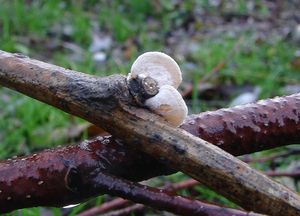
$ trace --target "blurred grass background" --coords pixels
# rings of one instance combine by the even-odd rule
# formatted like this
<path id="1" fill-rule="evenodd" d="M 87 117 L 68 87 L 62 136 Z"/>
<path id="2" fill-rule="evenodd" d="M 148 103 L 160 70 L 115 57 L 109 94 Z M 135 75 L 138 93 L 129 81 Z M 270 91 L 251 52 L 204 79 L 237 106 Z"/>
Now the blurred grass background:
<path id="1" fill-rule="evenodd" d="M 184 75 L 184 82 L 181 87 L 183 91 L 190 86 L 194 86 L 192 92 L 185 97 L 190 109 L 190 113 L 197 113 L 207 110 L 211 110 L 241 102 L 236 100 L 250 95 L 251 100 L 298 92 L 300 88 L 300 24 L 299 4 L 295 1 L 273 1 L 253 0 L 249 1 L 233 0 L 228 1 L 218 0 L 194 0 L 190 1 L 170 0 L 141 1 L 137 0 L 126 1 L 92 0 L 53 0 L 49 1 L 27 0 L 0 0 L 0 49 L 10 52 L 18 52 L 40 60 L 52 63 L 67 68 L 101 76 L 105 76 L 115 73 L 127 74 L 134 59 L 143 52 L 155 50 L 165 52 L 171 56 L 179 63 Z M 0 160 L 17 155 L 26 155 L 32 152 L 89 138 L 88 128 L 83 120 L 74 117 L 13 91 L 0 87 Z M 86 207 L 102 201 L 103 197 L 97 199 L 68 210 L 36 208 L 17 211 L 12 215 L 39 215 L 49 211 L 52 215 L 74 215 Z M 197 187 L 199 197 L 229 205 L 231 204 L 204 187 Z M 179 173 L 168 178 L 169 181 L 178 181 L 186 176 Z M 254 165 L 262 169 L 269 165 Z M 269 154 L 280 149 L 261 153 Z M 203 76 L 208 78 L 202 82 Z M 283 163 L 279 166 L 288 166 Z M 183 194 L 189 193 L 183 190 Z"/>

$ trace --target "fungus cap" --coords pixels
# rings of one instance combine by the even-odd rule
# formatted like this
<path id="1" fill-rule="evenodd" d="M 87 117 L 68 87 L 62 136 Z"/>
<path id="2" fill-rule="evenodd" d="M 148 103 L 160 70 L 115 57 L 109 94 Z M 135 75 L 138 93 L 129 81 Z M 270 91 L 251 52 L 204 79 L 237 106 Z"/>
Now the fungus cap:
<path id="1" fill-rule="evenodd" d="M 128 76 L 128 79 L 135 78 L 138 76 L 145 77 L 149 76 L 157 81 L 159 87 L 162 87 L 164 85 L 170 85 L 177 89 L 180 84 L 182 80 L 181 71 L 177 63 L 169 56 L 161 52 L 146 52 L 138 57 L 134 62 L 131 68 L 131 72 Z"/>
<path id="2" fill-rule="evenodd" d="M 160 89 L 157 95 L 148 99 L 145 101 L 145 105 L 151 110 L 157 114 L 163 116 L 164 119 L 171 125 L 175 127 L 179 126 L 184 120 L 186 117 L 188 113 L 188 109 L 182 97 L 178 91 L 173 87 L 169 85 L 163 85 Z"/>

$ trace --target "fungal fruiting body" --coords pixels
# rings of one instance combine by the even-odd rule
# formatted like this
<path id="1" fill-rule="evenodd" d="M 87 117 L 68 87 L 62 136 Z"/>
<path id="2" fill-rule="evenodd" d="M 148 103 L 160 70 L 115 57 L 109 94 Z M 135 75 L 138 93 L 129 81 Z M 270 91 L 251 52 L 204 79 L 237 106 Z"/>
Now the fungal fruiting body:
<path id="1" fill-rule="evenodd" d="M 156 85 L 152 84 L 149 88 L 151 93 L 152 91 L 151 86 L 158 88 L 158 92 L 150 96 L 143 102 L 145 106 L 157 114 L 162 116 L 170 125 L 176 127 L 180 125 L 187 116 L 188 110 L 186 105 L 183 99 L 177 89 L 180 84 L 182 80 L 181 70 L 176 62 L 169 56 L 163 53 L 159 52 L 147 52 L 138 57 L 133 64 L 131 68 L 131 71 L 128 76 L 128 80 L 137 80 L 139 79 L 144 80 L 150 77 L 156 82 Z"/>
<path id="2" fill-rule="evenodd" d="M 141 55 L 136 59 L 131 68 L 131 73 L 130 78 L 134 78 L 138 76 L 149 76 L 157 81 L 159 87 L 162 87 L 164 85 L 170 85 L 177 89 L 180 84 L 182 80 L 181 70 L 176 62 L 169 56 L 163 53 L 159 52 L 148 52 Z"/>
<path id="3" fill-rule="evenodd" d="M 146 100 L 145 104 L 149 109 L 154 111 L 162 116 L 169 122 L 173 125 L 176 126 L 180 125 L 183 121 L 187 115 L 187 107 L 183 99 L 178 91 L 173 87 L 169 85 L 164 85 L 159 89 L 159 93 L 153 97 L 152 97 L 147 100 Z"/>

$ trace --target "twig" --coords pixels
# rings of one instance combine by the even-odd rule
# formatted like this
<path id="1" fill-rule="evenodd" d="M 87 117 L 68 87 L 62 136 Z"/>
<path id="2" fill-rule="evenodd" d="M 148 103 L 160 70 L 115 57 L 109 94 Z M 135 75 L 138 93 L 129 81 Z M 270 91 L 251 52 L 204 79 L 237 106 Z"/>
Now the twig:
<path id="1" fill-rule="evenodd" d="M 101 206 L 94 207 L 87 210 L 77 215 L 80 216 L 91 216 L 104 213 L 105 212 L 122 207 L 130 203 L 130 201 L 121 198 L 117 198 L 113 200 L 102 204 L 101 205 Z M 163 189 L 170 191 L 174 191 L 192 187 L 193 186 L 199 184 L 199 182 L 193 179 L 187 179 L 189 180 L 185 180 L 185 181 L 163 187 Z M 140 207 L 138 208 L 139 210 L 142 206 L 144 209 L 144 205 L 136 204 Z M 126 210 L 125 210 L 126 212 L 128 211 Z"/>
<path id="2" fill-rule="evenodd" d="M 111 201 L 105 203 L 98 207 L 94 207 L 83 212 L 77 215 L 80 216 L 92 216 L 109 211 L 115 209 L 119 208 L 126 205 L 130 203 L 130 201 L 122 199 L 123 198 L 118 198 Z M 187 179 L 187 180 L 174 184 L 163 187 L 165 189 L 169 191 L 175 191 L 192 187 L 199 184 L 199 182 L 193 179 Z M 145 206 L 141 204 L 134 204 L 134 205 L 126 207 L 122 209 L 111 212 L 112 213 L 105 214 L 105 216 L 116 216 L 127 215 L 130 213 L 143 210 Z M 292 172 L 274 171 L 269 171 L 265 172 L 266 175 L 274 177 L 299 177 L 300 175 L 300 171 L 297 170 Z"/>
<path id="3" fill-rule="evenodd" d="M 102 214 L 109 211 L 123 207 L 131 202 L 122 198 L 117 198 L 107 202 L 106 202 L 100 205 L 101 206 L 94 207 L 84 211 L 84 212 L 79 213 L 77 216 L 90 216 Z M 143 205 L 142 205 L 143 207 L 145 206 Z M 140 205 L 142 204 L 137 204 Z"/>
<path id="4" fill-rule="evenodd" d="M 296 170 L 292 171 L 269 171 L 265 172 L 268 176 L 277 177 L 291 177 L 295 178 L 296 177 L 300 177 L 300 170 Z"/>
<path id="5" fill-rule="evenodd" d="M 91 208 L 77 215 L 80 216 L 92 216 L 106 212 L 115 209 L 122 207 L 130 203 L 130 201 L 122 199 L 123 198 L 118 198 L 111 201 L 104 203 L 100 206 Z M 169 191 L 175 191 L 192 187 L 199 184 L 199 182 L 193 179 L 188 179 L 186 180 L 175 184 L 164 186 L 163 188 Z M 126 215 L 133 212 L 142 210 L 146 207 L 145 206 L 141 204 L 134 204 L 134 205 L 123 208 L 124 209 L 117 210 L 111 213 L 105 214 L 107 216 L 113 216 L 113 215 L 117 216 Z M 268 171 L 264 173 L 267 175 L 273 177 L 299 177 L 300 175 L 300 171 L 297 170 L 292 172 L 276 171 Z"/>
<path id="6" fill-rule="evenodd" d="M 129 206 L 125 208 L 117 210 L 104 214 L 103 216 L 120 216 L 129 215 L 133 213 L 139 211 L 141 211 L 146 207 L 142 204 L 134 204 L 136 205 Z"/>
<path id="7" fill-rule="evenodd" d="M 164 189 L 174 191 L 180 190 L 193 187 L 194 186 L 199 184 L 199 182 L 194 179 L 187 179 L 187 180 L 177 183 L 170 185 L 165 186 Z"/>
<path id="8" fill-rule="evenodd" d="M 93 216 L 98 214 L 102 214 L 105 212 L 122 207 L 130 203 L 130 201 L 122 199 L 123 198 L 118 198 L 111 201 L 104 203 L 100 206 L 91 208 L 77 215 L 80 216 Z M 143 210 L 146 206 L 145 206 L 141 204 L 134 204 L 134 205 L 126 207 L 122 209 L 116 210 L 110 213 L 105 214 L 105 216 L 116 216 L 129 215 L 129 214 L 134 212 Z M 188 179 L 186 180 L 175 184 L 164 186 L 163 189 L 170 191 L 175 191 L 192 187 L 199 184 L 199 182 L 193 179 Z M 274 177 L 299 177 L 300 175 L 300 171 L 297 170 L 292 172 L 276 171 L 269 171 L 265 172 L 266 175 Z"/>
<path id="9" fill-rule="evenodd" d="M 103 175 L 102 173 L 98 173 L 94 180 L 94 189 L 96 190 L 100 189 L 105 190 L 111 194 L 125 198 L 128 198 L 138 203 L 142 203 L 160 210 L 160 209 L 182 215 L 213 216 L 235 215 L 240 216 L 252 215 L 254 216 L 262 214 L 251 213 L 253 212 L 248 213 L 243 211 L 221 207 L 205 203 L 196 200 L 192 200 L 180 196 L 176 196 L 167 192 L 163 190 L 141 185 L 136 183 L 128 182 L 124 180 L 116 179 L 118 180 L 112 178 L 108 175 Z M 113 185 L 111 185 L 111 181 L 115 181 Z"/>
<path id="10" fill-rule="evenodd" d="M 143 109 L 137 108 L 129 92 L 125 77 L 117 75 L 105 78 L 99 78 L 72 71 L 21 56 L 0 51 L 0 84 L 52 105 L 69 113 L 87 120 L 103 128 L 112 134 L 123 139 L 125 143 L 133 147 L 138 148 L 176 169 L 180 170 L 205 184 L 245 208 L 258 212 L 272 214 L 300 215 L 300 197 L 282 185 L 268 178 L 231 155 L 201 139 L 195 137 L 182 130 L 173 128 L 164 123 L 159 117 Z"/>
<path id="11" fill-rule="evenodd" d="M 288 156 L 295 155 L 296 155 L 300 154 L 300 149 L 288 149 L 288 151 L 282 152 L 275 154 L 263 157 L 257 158 L 244 158 L 241 160 L 247 163 L 263 163 L 268 161 L 272 161 L 278 158 L 284 158 Z"/>

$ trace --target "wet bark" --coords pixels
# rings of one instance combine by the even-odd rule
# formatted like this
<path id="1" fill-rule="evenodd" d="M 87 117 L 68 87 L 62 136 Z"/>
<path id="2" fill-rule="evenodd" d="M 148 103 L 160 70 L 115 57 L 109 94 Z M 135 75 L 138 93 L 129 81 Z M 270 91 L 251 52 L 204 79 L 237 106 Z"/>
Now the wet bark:
<path id="1" fill-rule="evenodd" d="M 289 95 L 291 96 L 278 97 L 271 99 L 266 99 L 253 103 L 230 108 L 220 109 L 215 111 L 211 111 L 189 116 L 186 120 L 180 127 L 194 135 L 210 142 L 228 152 L 234 155 L 238 155 L 256 152 L 262 150 L 269 149 L 288 144 L 295 144 L 300 143 L 300 94 Z"/>

